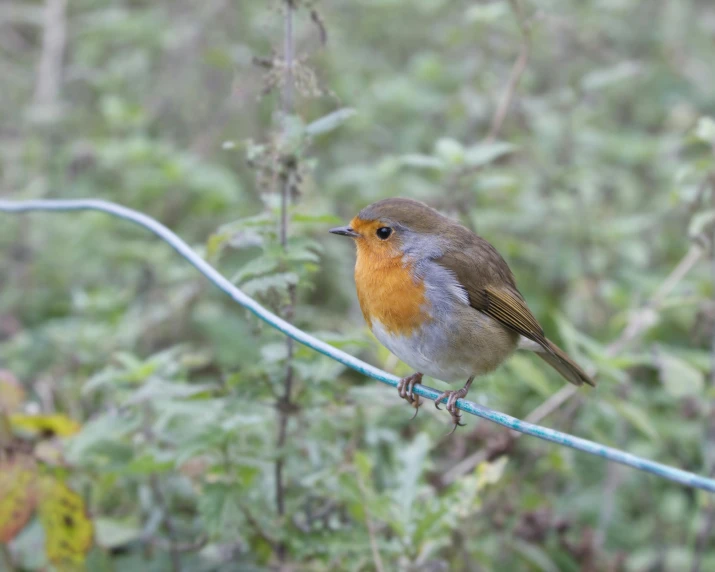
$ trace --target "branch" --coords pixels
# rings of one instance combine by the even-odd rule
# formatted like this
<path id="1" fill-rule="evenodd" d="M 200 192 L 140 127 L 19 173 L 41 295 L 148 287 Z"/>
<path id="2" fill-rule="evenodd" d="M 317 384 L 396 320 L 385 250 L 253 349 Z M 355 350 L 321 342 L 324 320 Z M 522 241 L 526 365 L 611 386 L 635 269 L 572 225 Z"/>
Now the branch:
<path id="1" fill-rule="evenodd" d="M 181 572 L 181 560 L 177 545 L 176 530 L 172 519 L 170 515 L 168 504 L 162 490 L 157 473 L 153 472 L 149 474 L 149 483 L 155 503 L 161 511 L 162 515 L 162 522 L 169 538 L 168 545 L 172 572 Z M 147 403 L 143 409 L 143 433 L 148 443 L 154 443 L 154 436 L 151 429 L 151 415 L 152 411 L 151 406 Z"/>
<path id="2" fill-rule="evenodd" d="M 66 14 L 67 0 L 47 0 L 44 15 L 44 28 L 41 53 L 34 99 L 35 104 L 42 105 L 51 105 L 57 103 L 60 92 L 62 69 L 66 40 Z"/>
<path id="3" fill-rule="evenodd" d="M 697 572 L 701 570 L 703 557 L 715 523 L 715 504 L 711 498 L 705 508 L 704 522 L 696 537 L 691 572 Z M 709 476 L 715 475 L 715 460 L 713 456 L 713 447 L 715 443 L 715 400 L 710 400 L 702 444 L 704 463 Z M 710 383 L 711 391 L 715 386 L 715 323 L 711 333 L 711 362 Z M 715 231 L 710 239 L 714 242 L 710 254 L 711 276 L 715 281 Z M 715 198 L 715 176 L 710 176 L 711 200 Z M 715 153 L 715 143 L 713 149 Z"/>
<path id="4" fill-rule="evenodd" d="M 527 67 L 531 51 L 530 47 L 531 43 L 529 27 L 523 15 L 518 0 L 509 0 L 522 36 L 520 51 L 512 67 L 509 78 L 492 121 L 490 129 L 485 139 L 486 143 L 494 141 L 498 136 L 508 112 L 522 76 Z"/>
<path id="5" fill-rule="evenodd" d="M 647 304 L 633 314 L 619 338 L 610 345 L 606 352 L 609 357 L 619 354 L 625 347 L 629 343 L 641 335 L 654 324 L 653 315 L 663 304 L 666 298 L 680 282 L 700 260 L 707 249 L 704 245 L 694 241 L 687 253 L 663 282 Z"/>
<path id="6" fill-rule="evenodd" d="M 197 254 L 173 232 L 153 218 L 134 210 L 110 202 L 92 199 L 42 200 L 12 201 L 0 199 L 0 212 L 17 213 L 36 211 L 49 211 L 53 212 L 90 210 L 104 212 L 136 224 L 150 231 L 167 243 L 217 287 L 237 303 L 277 330 L 306 346 L 358 372 L 396 388 L 399 378 L 364 362 L 347 353 L 328 344 L 299 329 L 271 312 L 240 290 Z M 458 408 L 465 412 L 498 424 L 513 430 L 649 473 L 683 485 L 715 492 L 715 480 L 639 457 L 622 451 L 518 419 L 464 399 L 459 399 L 456 403 Z M 426 399 L 437 400 L 441 393 L 424 385 L 416 385 L 413 392 Z M 440 401 L 446 404 L 446 397 Z"/>
<path id="7" fill-rule="evenodd" d="M 294 373 L 292 362 L 294 351 L 293 339 L 287 336 L 286 341 L 287 354 L 282 396 L 277 403 L 278 421 L 277 450 L 281 452 L 276 460 L 274 470 L 277 515 L 282 518 L 285 514 L 285 488 L 284 475 L 285 457 L 283 453 L 286 443 L 289 416 L 292 408 L 291 399 Z M 283 136 L 287 136 L 289 117 L 293 111 L 293 77 L 294 43 L 293 25 L 294 5 L 293 0 L 284 0 L 284 80 L 282 86 L 282 106 Z M 287 250 L 288 228 L 288 205 L 292 187 L 293 167 L 285 165 L 285 161 L 280 161 L 281 168 L 286 170 L 282 173 L 280 224 L 280 242 L 283 250 Z M 296 299 L 296 289 L 292 285 L 289 289 L 290 302 L 284 313 L 286 319 L 290 321 L 293 316 Z M 285 542 L 281 541 L 276 546 L 277 557 L 282 564 L 286 561 L 287 547 Z"/>
<path id="8" fill-rule="evenodd" d="M 527 67 L 531 51 L 531 38 L 529 25 L 524 17 L 518 0 L 509 0 L 513 12 L 520 30 L 522 39 L 519 53 L 512 67 L 509 78 L 496 109 L 489 131 L 483 142 L 487 144 L 493 142 L 498 136 L 509 111 L 520 80 Z M 446 185 L 448 190 L 465 177 L 476 174 L 485 166 L 483 165 L 463 167 L 454 172 L 449 178 Z"/>

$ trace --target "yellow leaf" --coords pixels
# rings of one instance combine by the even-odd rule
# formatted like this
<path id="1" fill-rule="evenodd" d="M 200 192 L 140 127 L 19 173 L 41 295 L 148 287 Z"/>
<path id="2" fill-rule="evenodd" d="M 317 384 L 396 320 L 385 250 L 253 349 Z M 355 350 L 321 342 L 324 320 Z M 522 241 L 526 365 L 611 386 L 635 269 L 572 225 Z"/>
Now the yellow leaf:
<path id="1" fill-rule="evenodd" d="M 8 370 L 0 369 L 0 409 L 8 413 L 18 410 L 24 401 L 25 397 L 25 392 L 23 387 L 12 373 Z"/>
<path id="2" fill-rule="evenodd" d="M 206 252 L 205 256 L 207 260 L 212 260 L 216 255 L 223 247 L 225 243 L 232 236 L 227 231 L 222 233 L 216 233 L 211 235 L 207 241 Z"/>
<path id="3" fill-rule="evenodd" d="M 81 496 L 72 490 L 64 483 L 51 476 L 45 476 L 40 480 L 39 497 L 39 512 L 40 520 L 45 531 L 47 557 L 55 566 L 62 570 L 73 570 L 82 569 L 86 554 L 92 546 L 93 532 L 93 525 L 86 512 L 84 501 Z"/>
<path id="4" fill-rule="evenodd" d="M 35 433 L 43 433 L 65 437 L 73 435 L 81 429 L 81 425 L 75 421 L 63 414 L 44 415 L 36 415 L 14 414 L 10 416 L 11 425 L 15 428 L 23 429 Z"/>
<path id="5" fill-rule="evenodd" d="M 24 527 L 29 520 L 35 508 L 37 497 L 36 479 L 37 475 L 36 465 L 31 456 L 17 453 L 11 457 L 0 459 L 0 544 L 10 542 Z"/>
<path id="6" fill-rule="evenodd" d="M 480 490 L 488 485 L 497 483 L 501 478 L 509 458 L 503 455 L 492 462 L 483 462 L 479 464 L 476 470 L 477 476 L 478 489 Z"/>

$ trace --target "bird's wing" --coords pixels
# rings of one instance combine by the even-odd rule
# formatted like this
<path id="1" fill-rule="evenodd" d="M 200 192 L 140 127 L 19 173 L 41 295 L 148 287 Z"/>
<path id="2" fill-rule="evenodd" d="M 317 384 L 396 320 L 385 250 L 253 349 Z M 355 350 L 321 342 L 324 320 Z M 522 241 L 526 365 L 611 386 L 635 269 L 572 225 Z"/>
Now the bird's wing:
<path id="1" fill-rule="evenodd" d="M 518 291 L 507 287 L 497 288 L 489 286 L 474 292 L 468 290 L 471 306 L 495 319 L 525 337 L 536 342 L 543 347 L 547 347 L 548 343 L 542 328 L 529 309 Z"/>
<path id="2" fill-rule="evenodd" d="M 524 337 L 537 343 L 544 350 L 536 354 L 555 368 L 566 379 L 577 386 L 586 383 L 595 387 L 593 380 L 563 351 L 547 339 L 542 328 L 530 310 L 516 286 L 513 275 L 505 261 L 487 241 L 470 233 L 460 237 L 462 246 L 458 251 L 450 251 L 435 261 L 453 273 L 461 286 L 467 293 L 470 306 L 487 315 Z"/>
<path id="3" fill-rule="evenodd" d="M 516 332 L 546 348 L 549 344 L 540 325 L 529 309 L 524 299 L 516 287 L 513 275 L 507 264 L 492 245 L 485 240 L 469 232 L 470 236 L 465 248 L 444 253 L 436 262 L 453 272 L 459 283 L 467 293 L 470 305 L 477 310 L 493 318 Z"/>

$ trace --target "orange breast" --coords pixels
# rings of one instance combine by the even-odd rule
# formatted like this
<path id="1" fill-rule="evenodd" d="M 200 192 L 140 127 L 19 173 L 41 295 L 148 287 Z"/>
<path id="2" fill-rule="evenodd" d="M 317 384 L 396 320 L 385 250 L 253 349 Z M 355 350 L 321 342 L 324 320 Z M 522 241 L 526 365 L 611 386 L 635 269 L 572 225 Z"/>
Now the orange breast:
<path id="1" fill-rule="evenodd" d="M 428 310 L 424 284 L 417 284 L 412 276 L 410 267 L 404 265 L 401 258 L 385 258 L 371 256 L 369 251 L 361 249 L 359 243 L 355 275 L 358 299 L 366 322 L 371 328 L 374 320 L 378 320 L 389 333 L 397 335 L 409 335 L 431 318 Z"/>

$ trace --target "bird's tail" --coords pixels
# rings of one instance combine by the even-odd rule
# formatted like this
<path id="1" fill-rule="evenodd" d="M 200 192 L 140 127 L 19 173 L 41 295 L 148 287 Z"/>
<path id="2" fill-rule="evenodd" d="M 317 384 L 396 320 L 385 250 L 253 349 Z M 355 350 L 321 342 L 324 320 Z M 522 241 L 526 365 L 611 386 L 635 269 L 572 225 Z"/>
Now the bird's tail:
<path id="1" fill-rule="evenodd" d="M 562 350 L 552 342 L 546 339 L 548 345 L 535 353 L 560 373 L 566 380 L 575 385 L 579 386 L 585 383 L 591 386 L 595 387 L 595 382 Z"/>

